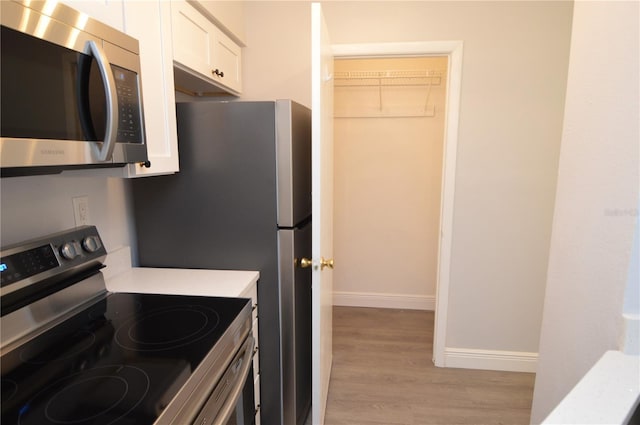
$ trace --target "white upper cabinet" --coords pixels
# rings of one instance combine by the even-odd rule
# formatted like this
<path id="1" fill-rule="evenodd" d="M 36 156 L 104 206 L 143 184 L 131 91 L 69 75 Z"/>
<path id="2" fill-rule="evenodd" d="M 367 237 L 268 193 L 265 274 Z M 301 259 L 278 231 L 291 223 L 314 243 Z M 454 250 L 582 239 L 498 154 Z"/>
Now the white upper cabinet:
<path id="1" fill-rule="evenodd" d="M 175 67 L 175 79 L 176 89 L 195 95 L 225 92 L 233 94 L 240 94 L 242 90 L 241 69 L 241 47 L 198 10 L 185 1 L 171 1 L 172 15 L 173 58 Z"/>
<path id="2" fill-rule="evenodd" d="M 124 30 L 123 0 L 103 0 L 99 1 L 95 0 L 64 0 L 59 3 L 67 5 L 81 12 L 85 13 L 91 17 L 103 23 L 122 31 Z"/>
<path id="3" fill-rule="evenodd" d="M 146 141 L 150 168 L 138 164 L 126 166 L 126 177 L 133 177 L 173 173 L 179 170 L 177 134 L 171 34 L 171 9 L 168 2 L 160 0 L 154 1 L 128 1 L 124 2 L 125 32 L 138 40 L 140 47 L 141 75 Z"/>
<path id="4" fill-rule="evenodd" d="M 244 6 L 245 1 L 230 1 L 208 0 L 186 0 L 213 22 L 236 42 L 241 46 L 245 46 L 246 34 L 245 29 Z"/>

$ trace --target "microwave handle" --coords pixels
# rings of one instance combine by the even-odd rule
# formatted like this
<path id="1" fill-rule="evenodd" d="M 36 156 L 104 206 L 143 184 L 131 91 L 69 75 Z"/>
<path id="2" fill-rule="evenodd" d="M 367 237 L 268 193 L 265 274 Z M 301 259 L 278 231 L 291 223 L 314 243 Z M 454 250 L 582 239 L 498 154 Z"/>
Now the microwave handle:
<path id="1" fill-rule="evenodd" d="M 106 120 L 107 122 L 103 144 L 101 149 L 98 143 L 94 145 L 97 155 L 99 161 L 108 161 L 112 159 L 112 155 L 115 147 L 117 134 L 118 122 L 117 95 L 116 85 L 111 66 L 102 48 L 94 40 L 88 40 L 85 46 L 85 54 L 91 54 L 95 59 L 103 79 L 107 104 L 106 111 Z"/>

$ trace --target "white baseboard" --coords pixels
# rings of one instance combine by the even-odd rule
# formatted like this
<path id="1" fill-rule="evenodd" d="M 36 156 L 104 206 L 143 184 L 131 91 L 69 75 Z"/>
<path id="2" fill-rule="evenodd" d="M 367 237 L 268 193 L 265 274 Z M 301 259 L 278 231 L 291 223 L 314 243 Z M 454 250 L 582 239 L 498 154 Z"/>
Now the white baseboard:
<path id="1" fill-rule="evenodd" d="M 444 363 L 444 367 L 505 371 L 520 372 L 528 372 L 535 373 L 537 367 L 538 353 L 489 350 L 468 349 L 460 348 L 445 348 Z"/>
<path id="2" fill-rule="evenodd" d="M 400 294 L 372 293 L 350 292 L 334 292 L 333 297 L 333 301 L 334 305 L 339 306 L 366 307 L 403 309 L 420 310 L 424 310 L 435 311 L 435 296 L 412 295 Z"/>
<path id="3" fill-rule="evenodd" d="M 536 372 L 538 357 L 538 353 L 458 348 L 445 348 L 444 361 L 444 367 L 521 372 Z M 338 306 L 388 308 L 435 311 L 435 296 L 352 292 L 337 292 L 333 293 L 333 305 Z"/>

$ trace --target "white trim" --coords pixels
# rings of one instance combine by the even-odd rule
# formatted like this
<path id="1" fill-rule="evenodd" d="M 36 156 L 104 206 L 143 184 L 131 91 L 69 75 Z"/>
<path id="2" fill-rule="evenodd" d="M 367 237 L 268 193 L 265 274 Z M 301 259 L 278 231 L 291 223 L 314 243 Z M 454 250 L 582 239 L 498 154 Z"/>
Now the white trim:
<path id="1" fill-rule="evenodd" d="M 538 353 L 530 352 L 521 352 L 490 350 L 467 349 L 461 348 L 445 348 L 444 365 L 446 367 L 489 370 L 507 371 L 516 372 L 527 372 L 536 373 L 538 358 Z"/>
<path id="2" fill-rule="evenodd" d="M 458 127 L 462 78 L 463 41 L 435 41 L 428 42 L 353 44 L 332 45 L 332 50 L 335 57 L 359 57 L 447 55 L 449 59 L 449 72 L 446 107 L 441 208 L 440 221 L 441 238 L 438 253 L 438 274 L 436 288 L 433 360 L 436 366 L 445 367 L 446 336 L 449 293 L 455 187 L 456 165 L 458 134 Z"/>
<path id="3" fill-rule="evenodd" d="M 435 296 L 402 294 L 375 293 L 347 292 L 334 292 L 333 297 L 333 304 L 337 306 L 364 307 L 422 310 L 434 311 L 435 307 Z"/>
<path id="4" fill-rule="evenodd" d="M 622 316 L 623 329 L 621 337 L 622 339 L 620 346 L 621 350 L 624 354 L 640 356 L 640 314 L 624 313 Z"/>
<path id="5" fill-rule="evenodd" d="M 332 44 L 332 51 L 335 57 L 373 57 L 399 55 L 416 56 L 441 55 L 448 55 L 457 49 L 462 46 L 462 41 L 433 41 L 431 42 L 403 42 L 381 43 L 355 44 Z"/>

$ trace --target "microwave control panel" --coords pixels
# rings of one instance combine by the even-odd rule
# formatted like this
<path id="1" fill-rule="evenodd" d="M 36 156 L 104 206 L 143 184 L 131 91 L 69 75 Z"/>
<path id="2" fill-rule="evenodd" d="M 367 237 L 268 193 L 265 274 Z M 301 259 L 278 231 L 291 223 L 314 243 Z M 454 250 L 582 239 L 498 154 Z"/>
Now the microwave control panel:
<path id="1" fill-rule="evenodd" d="M 119 116 L 117 142 L 122 143 L 133 143 L 142 144 L 143 140 L 141 120 L 142 115 L 141 106 L 141 101 L 138 84 L 138 75 L 134 72 L 115 65 L 111 65 L 117 89 Z"/>

